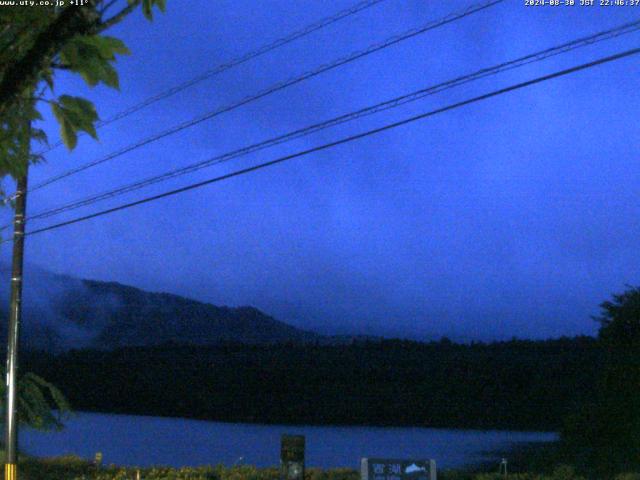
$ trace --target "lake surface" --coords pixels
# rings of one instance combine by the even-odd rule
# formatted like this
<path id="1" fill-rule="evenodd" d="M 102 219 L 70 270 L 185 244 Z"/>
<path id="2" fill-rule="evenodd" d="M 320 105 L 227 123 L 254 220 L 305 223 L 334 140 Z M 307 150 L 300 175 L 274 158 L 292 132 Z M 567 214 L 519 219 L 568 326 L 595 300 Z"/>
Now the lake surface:
<path id="1" fill-rule="evenodd" d="M 487 461 L 495 461 L 497 466 L 500 459 L 490 452 L 524 442 L 557 440 L 557 434 L 534 432 L 487 431 L 416 428 L 287 426 L 227 423 L 171 418 L 88 413 L 78 413 L 69 421 L 64 431 L 46 433 L 23 429 L 20 433 L 20 449 L 37 456 L 75 454 L 91 460 L 98 451 L 103 453 L 104 463 L 134 466 L 168 465 L 177 467 L 216 464 L 249 464 L 263 467 L 279 465 L 280 436 L 285 433 L 306 435 L 307 465 L 326 468 L 337 467 L 359 468 L 359 458 L 364 457 L 393 457 L 434 458 L 440 468 L 452 468 Z"/>

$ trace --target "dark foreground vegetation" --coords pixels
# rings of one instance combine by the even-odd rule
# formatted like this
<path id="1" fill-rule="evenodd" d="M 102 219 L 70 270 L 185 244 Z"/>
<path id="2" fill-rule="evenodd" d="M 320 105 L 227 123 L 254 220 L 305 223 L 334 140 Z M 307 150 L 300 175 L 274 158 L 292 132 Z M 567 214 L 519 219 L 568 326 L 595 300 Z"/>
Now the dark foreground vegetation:
<path id="1" fill-rule="evenodd" d="M 173 346 L 119 349 L 114 351 L 81 350 L 58 355 L 41 353 L 27 355 L 25 369 L 41 375 L 59 387 L 77 410 L 188 417 L 238 422 L 325 424 L 408 425 L 459 428 L 559 430 L 563 420 L 592 390 L 594 379 L 602 361 L 602 352 L 592 337 L 547 341 L 514 341 L 501 343 L 462 345 L 444 341 L 428 344 L 394 340 L 338 346 L 290 345 L 253 346 L 235 345 L 213 347 Z"/>
<path id="2" fill-rule="evenodd" d="M 276 468 L 257 468 L 250 466 L 223 467 L 225 466 L 177 468 L 162 467 L 144 468 L 107 466 L 98 469 L 90 463 L 75 457 L 60 457 L 51 459 L 23 459 L 19 465 L 20 478 L 27 480 L 124 480 L 136 479 L 139 473 L 141 480 L 280 480 L 280 471 Z M 514 480 L 583 480 L 587 478 L 568 466 L 558 466 L 548 473 L 535 474 L 529 473 L 510 473 L 507 478 Z M 339 469 L 323 470 L 312 468 L 305 471 L 305 480 L 360 480 L 359 471 L 348 469 Z M 438 473 L 439 480 L 504 480 L 505 476 L 497 473 L 485 473 L 461 471 L 442 471 Z M 625 473 L 603 478 L 614 480 L 640 480 L 640 474 Z"/>

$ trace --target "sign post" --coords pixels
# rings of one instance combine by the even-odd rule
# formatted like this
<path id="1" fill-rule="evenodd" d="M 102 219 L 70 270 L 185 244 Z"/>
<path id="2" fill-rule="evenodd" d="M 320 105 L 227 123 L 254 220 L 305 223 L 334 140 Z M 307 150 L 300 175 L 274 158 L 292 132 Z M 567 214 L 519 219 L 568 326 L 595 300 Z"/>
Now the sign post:
<path id="1" fill-rule="evenodd" d="M 304 480 L 305 460 L 305 437 L 301 435 L 283 435 L 281 438 L 281 480 Z"/>

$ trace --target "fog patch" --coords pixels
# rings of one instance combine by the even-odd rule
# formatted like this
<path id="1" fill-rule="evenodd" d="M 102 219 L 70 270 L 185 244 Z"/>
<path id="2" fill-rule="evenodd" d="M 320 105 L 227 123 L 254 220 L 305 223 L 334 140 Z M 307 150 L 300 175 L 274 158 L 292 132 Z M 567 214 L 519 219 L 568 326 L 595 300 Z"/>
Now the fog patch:
<path id="1" fill-rule="evenodd" d="M 21 332 L 21 343 L 24 348 L 58 351 L 74 348 L 86 348 L 95 346 L 96 340 L 122 302 L 114 295 L 98 295 L 88 288 L 83 280 L 50 272 L 32 264 L 26 264 L 23 279 L 23 292 Z M 10 294 L 9 290 L 11 270 L 7 262 L 2 262 L 0 268 L 0 315 L 3 320 L 0 329 L 1 339 L 6 340 L 7 320 Z"/>

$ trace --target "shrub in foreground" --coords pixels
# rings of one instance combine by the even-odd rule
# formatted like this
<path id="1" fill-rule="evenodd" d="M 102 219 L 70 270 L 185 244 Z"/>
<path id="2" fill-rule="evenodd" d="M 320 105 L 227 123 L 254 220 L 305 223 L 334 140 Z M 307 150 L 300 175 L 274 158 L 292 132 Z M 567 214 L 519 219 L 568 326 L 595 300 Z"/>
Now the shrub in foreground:
<path id="1" fill-rule="evenodd" d="M 258 468 L 246 465 L 231 467 L 226 467 L 222 465 L 214 466 L 175 468 L 167 467 L 140 468 L 109 466 L 97 469 L 88 461 L 73 456 L 45 459 L 36 459 L 28 458 L 21 461 L 20 468 L 21 478 L 25 480 L 137 480 L 138 471 L 140 480 L 279 480 L 281 474 L 277 468 Z M 571 466 L 559 466 L 551 474 L 521 473 L 508 474 L 508 480 L 586 480 L 584 476 L 580 475 Z M 338 469 L 324 470 L 312 468 L 306 471 L 305 480 L 359 480 L 359 472 L 352 469 Z M 458 471 L 443 471 L 437 476 L 442 480 L 505 480 L 504 475 L 496 473 L 478 473 Z M 610 477 L 611 480 L 640 480 L 640 473 L 625 473 Z"/>

